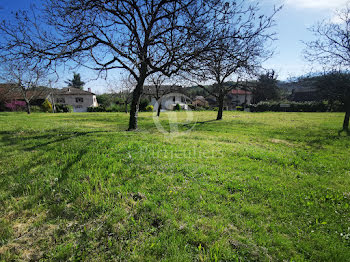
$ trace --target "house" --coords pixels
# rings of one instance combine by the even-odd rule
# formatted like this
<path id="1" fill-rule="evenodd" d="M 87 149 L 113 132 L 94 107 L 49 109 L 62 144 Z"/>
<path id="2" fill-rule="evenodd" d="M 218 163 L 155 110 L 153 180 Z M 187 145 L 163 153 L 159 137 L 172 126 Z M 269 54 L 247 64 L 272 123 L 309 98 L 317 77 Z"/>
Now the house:
<path id="1" fill-rule="evenodd" d="M 95 94 L 91 92 L 90 88 L 86 91 L 80 89 L 68 87 L 67 88 L 59 89 L 42 87 L 27 91 L 27 97 L 30 98 L 30 104 L 40 106 L 46 99 L 50 101 L 52 105 L 59 104 L 63 104 L 72 106 L 74 112 L 87 112 L 87 107 L 97 107 L 98 105 Z M 6 108 L 10 109 L 14 107 L 21 104 L 24 100 L 21 90 L 12 84 L 0 84 L 0 103 L 4 105 L 11 105 Z"/>
<path id="2" fill-rule="evenodd" d="M 316 101 L 321 99 L 320 93 L 318 89 L 314 87 L 306 86 L 308 87 L 302 87 L 296 88 L 292 90 L 292 93 L 289 98 L 292 101 L 299 102 L 312 101 Z"/>
<path id="3" fill-rule="evenodd" d="M 209 102 L 202 96 L 196 96 L 194 100 L 192 101 L 192 105 L 195 107 L 207 107 L 209 106 Z"/>
<path id="4" fill-rule="evenodd" d="M 97 107 L 98 105 L 97 101 L 96 96 L 93 92 L 92 94 L 90 87 L 87 91 L 76 88 L 68 87 L 67 88 L 59 89 L 54 89 L 56 90 L 49 95 L 51 95 L 49 99 L 50 100 L 52 104 L 62 104 L 69 105 L 73 107 L 73 112 L 87 112 L 88 107 Z"/>
<path id="5" fill-rule="evenodd" d="M 252 99 L 253 97 L 252 92 L 240 89 L 232 89 L 226 96 L 224 100 L 224 106 L 225 110 L 235 110 L 237 106 L 242 106 L 246 105 L 251 104 Z M 205 98 L 208 102 L 210 107 L 218 107 L 218 103 L 216 97 L 212 96 L 209 96 Z"/>
<path id="6" fill-rule="evenodd" d="M 183 92 L 182 86 L 174 85 L 163 85 L 157 88 L 154 86 L 144 86 L 144 97 L 150 100 L 150 103 L 154 108 L 155 111 L 157 109 L 157 105 L 160 100 L 160 105 L 162 110 L 170 110 L 170 111 L 174 110 L 175 106 L 179 103 L 180 108 L 184 110 L 188 110 L 189 106 L 192 102 L 191 99 L 186 96 Z"/>
<path id="7" fill-rule="evenodd" d="M 252 92 L 240 89 L 232 89 L 227 96 L 230 101 L 231 99 L 231 103 L 232 107 L 240 106 L 244 105 L 251 104 L 252 98 Z"/>
<path id="8" fill-rule="evenodd" d="M 188 105 L 192 102 L 190 98 L 181 93 L 171 93 L 167 95 L 166 95 L 161 98 L 161 109 L 166 110 L 174 110 L 175 106 L 178 105 L 179 105 L 181 109 L 186 110 L 190 109 Z M 153 100 L 154 104 L 156 102 L 155 99 Z"/>
<path id="9" fill-rule="evenodd" d="M 0 83 L 0 110 L 10 110 L 12 111 L 23 110 L 26 104 L 24 100 L 23 94 L 21 90 L 15 84 L 7 83 Z M 30 104 L 33 105 L 40 106 L 53 90 L 45 87 L 38 87 L 32 90 L 28 90 L 26 93 L 27 98 L 30 100 Z"/>

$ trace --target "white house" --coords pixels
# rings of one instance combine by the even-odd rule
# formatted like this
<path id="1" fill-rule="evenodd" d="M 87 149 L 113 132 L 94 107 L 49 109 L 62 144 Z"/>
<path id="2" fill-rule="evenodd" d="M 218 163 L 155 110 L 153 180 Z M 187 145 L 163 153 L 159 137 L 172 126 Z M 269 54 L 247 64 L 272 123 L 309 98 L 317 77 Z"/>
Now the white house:
<path id="1" fill-rule="evenodd" d="M 191 100 L 191 99 L 180 93 L 171 93 L 164 96 L 158 101 L 153 97 L 152 96 L 151 103 L 154 107 L 155 110 L 156 108 L 156 104 L 160 102 L 162 111 L 163 110 L 174 110 L 174 109 L 177 104 L 179 105 L 181 109 L 186 110 L 190 109 L 189 108 L 188 105 L 192 103 Z"/>
<path id="2" fill-rule="evenodd" d="M 56 89 L 55 91 L 51 93 L 51 101 L 52 99 L 55 104 L 63 104 L 72 106 L 74 112 L 87 112 L 88 107 L 97 107 L 98 105 L 97 101 L 96 96 L 93 92 L 92 94 L 90 87 L 87 91 L 76 88 L 68 87 L 66 88 L 60 89 Z"/>
<path id="3" fill-rule="evenodd" d="M 156 86 L 152 85 L 144 85 L 144 97 L 148 98 L 151 104 L 154 108 L 154 110 L 157 110 L 157 105 L 159 102 L 161 106 L 161 110 L 168 110 L 172 111 L 178 103 L 182 110 L 188 110 L 189 106 L 188 105 L 192 103 L 191 99 L 187 97 L 187 96 L 183 94 L 183 87 L 179 85 L 162 85 L 157 88 Z"/>

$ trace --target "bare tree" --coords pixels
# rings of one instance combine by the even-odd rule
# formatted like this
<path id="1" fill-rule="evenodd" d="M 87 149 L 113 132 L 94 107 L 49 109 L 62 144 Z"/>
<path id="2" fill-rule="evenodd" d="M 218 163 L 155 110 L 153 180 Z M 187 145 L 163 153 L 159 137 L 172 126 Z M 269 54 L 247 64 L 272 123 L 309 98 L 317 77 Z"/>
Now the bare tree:
<path id="1" fill-rule="evenodd" d="M 316 39 L 305 43 L 307 47 L 304 52 L 306 59 L 313 63 L 317 63 L 323 66 L 326 70 L 330 68 L 331 72 L 335 69 L 349 70 L 350 66 L 350 4 L 349 2 L 345 8 L 336 12 L 336 23 L 331 21 L 321 21 L 313 27 L 309 29 L 314 35 Z M 344 101 L 346 111 L 343 123 L 343 129 L 338 133 L 345 132 L 350 135 L 349 125 L 350 113 L 350 90 L 348 85 L 344 85 L 342 90 L 342 101 Z"/>
<path id="2" fill-rule="evenodd" d="M 114 94 L 121 99 L 123 104 L 124 104 L 124 109 L 125 113 L 128 113 L 128 107 L 132 100 L 132 93 L 134 89 L 137 84 L 135 80 L 133 79 L 131 75 L 125 75 L 125 73 L 119 81 L 113 80 L 109 82 L 109 89 L 110 93 Z"/>
<path id="3" fill-rule="evenodd" d="M 129 72 L 137 83 L 133 92 L 129 124 L 129 130 L 136 130 L 140 98 L 142 94 L 144 82 L 150 75 L 160 72 L 167 76 L 171 76 L 202 51 L 210 44 L 210 39 L 204 38 L 207 34 L 205 25 L 211 20 L 212 11 L 221 0 L 154 0 L 150 1 L 128 0 L 75 0 L 47 0 L 42 8 L 33 9 L 33 13 L 17 12 L 16 24 L 1 23 L 0 30 L 6 40 L 0 49 L 14 59 L 19 56 L 29 57 L 37 61 L 45 60 L 56 65 L 63 61 L 73 60 L 78 63 L 101 72 L 106 72 L 111 69 L 123 69 Z"/>
<path id="4" fill-rule="evenodd" d="M 43 87 L 43 81 L 46 77 L 45 70 L 41 69 L 38 67 L 33 67 L 29 62 L 25 62 L 19 63 L 18 62 L 14 63 L 2 61 L 2 72 L 1 79 L 9 83 L 9 87 L 8 94 L 10 96 L 19 94 L 24 101 L 26 105 L 26 110 L 29 115 L 31 112 L 30 104 L 32 100 L 37 98 L 41 96 L 48 88 Z"/>
<path id="5" fill-rule="evenodd" d="M 281 8 L 274 8 L 272 14 L 268 16 L 264 15 L 257 15 L 260 9 L 258 4 L 253 4 L 247 5 L 245 1 L 222 2 L 221 8 L 216 10 L 216 18 L 211 25 L 212 31 L 211 37 L 215 38 L 215 47 L 197 57 L 195 61 L 187 71 L 192 78 L 196 81 L 197 85 L 205 89 L 208 93 L 216 98 L 219 107 L 218 111 L 217 120 L 222 119 L 223 110 L 225 97 L 230 91 L 239 87 L 241 83 L 241 79 L 244 74 L 255 72 L 262 62 L 271 56 L 273 52 L 267 51 L 266 45 L 272 40 L 275 34 L 270 30 L 274 25 L 274 16 Z M 199 82 L 210 82 L 215 83 L 209 88 Z M 230 79 L 232 83 L 227 83 Z"/>
<path id="6" fill-rule="evenodd" d="M 157 117 L 161 116 L 160 115 L 162 104 L 162 97 L 173 92 L 178 91 L 179 86 L 178 85 L 170 84 L 166 85 L 167 77 L 159 73 L 160 74 L 155 74 L 150 77 L 144 93 L 149 96 L 154 98 L 156 100 Z"/>

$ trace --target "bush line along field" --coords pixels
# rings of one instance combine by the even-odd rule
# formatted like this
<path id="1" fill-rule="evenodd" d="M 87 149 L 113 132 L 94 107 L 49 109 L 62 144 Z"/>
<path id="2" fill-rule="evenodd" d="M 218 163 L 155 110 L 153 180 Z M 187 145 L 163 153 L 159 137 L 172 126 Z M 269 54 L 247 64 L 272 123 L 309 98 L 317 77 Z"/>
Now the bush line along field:
<path id="1" fill-rule="evenodd" d="M 0 113 L 0 261 L 30 260 L 53 261 L 120 261 L 272 261 L 350 261 L 350 137 L 336 135 L 343 119 L 343 113 L 263 113 L 225 112 L 223 121 L 208 121 L 216 118 L 216 112 L 195 112 L 195 118 L 199 121 L 189 134 L 169 138 L 158 131 L 153 122 L 151 113 L 140 113 L 139 119 L 140 129 L 136 132 L 126 132 L 129 115 L 118 113 L 49 114 Z M 172 112 L 180 122 L 185 120 L 185 112 Z M 161 123 L 167 126 L 168 118 L 165 112 L 161 117 Z M 180 125 L 183 131 L 189 129 L 189 125 Z"/>

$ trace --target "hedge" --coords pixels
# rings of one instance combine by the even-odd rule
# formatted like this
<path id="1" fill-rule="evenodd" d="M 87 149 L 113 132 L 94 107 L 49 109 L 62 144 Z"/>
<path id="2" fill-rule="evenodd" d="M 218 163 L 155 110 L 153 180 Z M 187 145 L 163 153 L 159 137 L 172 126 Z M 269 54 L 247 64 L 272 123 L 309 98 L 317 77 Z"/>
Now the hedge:
<path id="1" fill-rule="evenodd" d="M 66 113 L 73 112 L 73 107 L 71 105 L 61 104 L 55 104 L 56 113 Z"/>
<path id="2" fill-rule="evenodd" d="M 282 102 L 284 103 L 278 102 L 261 102 L 257 104 L 248 106 L 252 112 L 263 112 L 267 111 L 280 112 L 344 112 L 345 108 L 343 104 L 337 101 L 330 103 L 326 101 L 313 101 L 311 102 Z M 281 107 L 281 104 L 288 104 L 290 107 Z"/>

